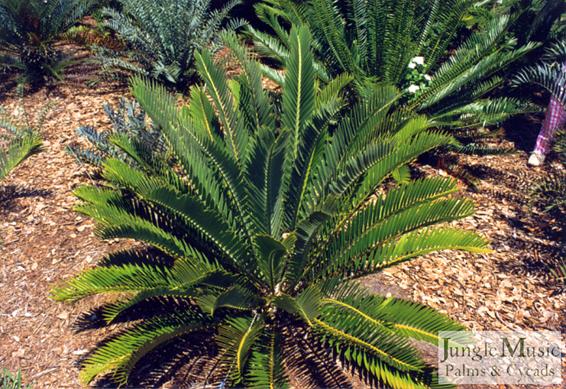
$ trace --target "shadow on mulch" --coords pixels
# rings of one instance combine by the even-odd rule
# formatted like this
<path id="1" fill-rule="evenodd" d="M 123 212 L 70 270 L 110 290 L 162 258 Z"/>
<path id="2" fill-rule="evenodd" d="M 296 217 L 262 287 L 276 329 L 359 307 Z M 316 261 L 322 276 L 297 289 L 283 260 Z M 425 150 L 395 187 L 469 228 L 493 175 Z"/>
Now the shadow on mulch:
<path id="1" fill-rule="evenodd" d="M 93 59 L 93 55 L 86 49 L 73 43 L 68 43 L 57 46 L 63 51 L 71 53 L 72 63 L 64 69 L 63 81 L 49 80 L 35 85 L 25 84 L 24 95 L 31 95 L 45 88 L 47 97 L 59 97 L 63 98 L 68 97 L 68 90 L 72 90 L 80 95 L 90 96 L 104 95 L 117 92 L 122 92 L 128 88 L 127 79 L 122 82 L 100 77 L 100 65 Z M 18 75 L 14 74 L 0 74 L 0 101 L 12 94 L 16 93 L 18 84 Z"/>
<path id="2" fill-rule="evenodd" d="M 562 232 L 553 231 L 555 236 L 550 236 L 551 231 L 544 231 L 545 235 L 553 240 L 554 244 L 546 244 L 536 240 L 512 239 L 505 242 L 513 251 L 521 252 L 525 255 L 518 260 L 501 262 L 497 264 L 499 270 L 518 275 L 525 275 L 532 276 L 540 280 L 539 284 L 548 289 L 554 290 L 557 287 L 552 282 L 548 282 L 551 271 L 560 263 L 560 259 L 566 257 L 566 247 L 564 244 L 564 237 Z M 521 221 L 517 221 L 525 227 L 525 224 Z M 497 242 L 493 242 L 494 247 Z"/>
<path id="3" fill-rule="evenodd" d="M 213 358 L 217 352 L 215 342 L 211 341 L 213 334 L 210 330 L 204 330 L 175 338 L 174 342 L 169 342 L 150 351 L 138 361 L 128 380 L 127 388 L 138 388 L 159 387 L 174 379 L 176 388 L 188 387 L 200 378 L 198 372 L 202 367 L 198 361 L 207 361 Z M 124 329 L 132 326 L 127 324 L 140 323 L 145 320 L 188 309 L 191 303 L 169 298 L 155 298 L 143 302 L 119 315 L 112 324 L 125 324 Z M 82 314 L 74 324 L 74 330 L 80 332 L 108 327 L 102 316 L 102 310 L 107 304 Z M 124 330 L 118 330 L 112 335 L 99 342 L 89 353 L 75 362 L 78 368 L 85 359 L 91 356 L 96 349 L 110 342 L 121 334 Z M 112 375 L 107 375 L 97 380 L 95 387 L 100 388 L 116 388 L 118 383 Z M 180 382 L 187 385 L 178 385 Z"/>
<path id="4" fill-rule="evenodd" d="M 189 335 L 176 338 L 174 343 L 168 343 L 153 350 L 146 355 L 137 363 L 136 367 L 128 379 L 128 383 L 124 388 L 158 388 L 173 380 L 175 388 L 187 388 L 192 387 L 200 380 L 199 372 L 208 359 L 202 356 L 208 354 L 212 357 L 216 354 L 215 343 L 210 341 L 209 337 Z M 110 374 L 97 380 L 93 388 L 116 388 L 118 383 Z M 78 368 L 82 361 L 77 361 Z"/>
<path id="5" fill-rule="evenodd" d="M 530 115 L 521 115 L 510 118 L 504 123 L 505 133 L 505 137 L 510 141 L 514 142 L 516 149 L 525 151 L 525 152 L 530 153 L 534 147 L 540 128 L 543 116 L 541 115 L 528 114 Z"/>
<path id="6" fill-rule="evenodd" d="M 13 210 L 15 205 L 14 201 L 21 198 L 40 197 L 44 198 L 52 195 L 52 191 L 43 189 L 32 189 L 16 185 L 4 185 L 0 187 L 0 211 L 9 211 Z"/>
<path id="7" fill-rule="evenodd" d="M 486 165 L 482 165 L 476 164 L 477 165 L 465 164 L 460 165 L 466 172 L 472 176 L 477 179 L 484 179 L 501 180 L 509 176 L 504 171 L 498 170 Z"/>

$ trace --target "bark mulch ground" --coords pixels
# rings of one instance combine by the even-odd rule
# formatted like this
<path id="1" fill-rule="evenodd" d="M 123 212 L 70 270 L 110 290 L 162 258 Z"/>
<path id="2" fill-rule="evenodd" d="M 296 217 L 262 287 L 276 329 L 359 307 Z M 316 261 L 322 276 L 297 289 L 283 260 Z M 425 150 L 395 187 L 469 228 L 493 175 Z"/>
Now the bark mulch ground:
<path id="1" fill-rule="evenodd" d="M 552 170 L 564 168 L 557 163 L 552 163 L 543 168 L 532 169 L 526 166 L 527 154 L 520 151 L 514 154 L 493 156 L 459 156 L 457 162 L 459 167 L 477 178 L 477 188 L 473 190 L 463 184 L 461 194 L 473 200 L 476 205 L 475 215 L 454 223 L 460 227 L 478 232 L 489 239 L 494 252 L 486 255 L 475 255 L 458 252 L 445 252 L 432 254 L 387 270 L 380 274 L 366 278 L 367 284 L 382 292 L 388 292 L 426 304 L 446 313 L 475 330 L 510 330 L 515 329 L 544 330 L 566 330 L 566 293 L 556 293 L 557 288 L 549 277 L 549 269 L 554 267 L 565 254 L 565 249 L 561 243 L 556 228 L 556 221 L 548 217 L 531 204 L 531 190 L 534 185 L 550 174 Z M 420 166 L 420 170 L 432 175 L 447 174 L 441 169 L 435 169 L 429 166 Z"/>
<path id="2" fill-rule="evenodd" d="M 77 317 L 103 300 L 95 298 L 74 304 L 58 304 L 48 298 L 50 287 L 95 264 L 104 254 L 126 246 L 132 242 L 102 241 L 94 235 L 92 221 L 73 212 L 76 201 L 71 191 L 78 186 L 91 181 L 87 168 L 78 164 L 66 151 L 67 146 L 77 140 L 75 130 L 80 124 L 103 128 L 109 124 L 102 110 L 102 104 L 107 101 L 116 102 L 127 90 L 104 82 L 94 87 L 86 87 L 84 76 L 88 69 L 80 68 L 70 80 L 50 90 L 43 89 L 25 97 L 24 104 L 30 113 L 38 112 L 48 101 L 54 104 L 41 131 L 45 142 L 43 152 L 31 158 L 0 184 L 0 236 L 3 242 L 0 246 L 0 369 L 21 370 L 25 380 L 43 388 L 79 387 L 77 362 L 106 331 L 73 333 L 73 324 Z M 482 157 L 459 157 L 458 165 L 480 179 L 476 192 L 462 185 L 462 192 L 477 204 L 476 215 L 456 223 L 465 228 L 478 231 L 491 240 L 494 253 L 486 255 L 473 255 L 451 252 L 430 255 L 364 279 L 364 283 L 376 291 L 406 297 L 438 309 L 476 330 L 531 329 L 565 330 L 566 294 L 553 294 L 554 290 L 547 278 L 548 266 L 561 256 L 552 223 L 529 204 L 529 189 L 533 183 L 547 175 L 549 167 L 534 170 L 526 167 L 526 153 L 519 152 L 509 155 Z M 0 98 L 0 104 L 13 112 L 18 107 L 18 98 L 12 93 Z M 446 174 L 443 170 L 424 165 L 418 169 L 428 174 Z"/>

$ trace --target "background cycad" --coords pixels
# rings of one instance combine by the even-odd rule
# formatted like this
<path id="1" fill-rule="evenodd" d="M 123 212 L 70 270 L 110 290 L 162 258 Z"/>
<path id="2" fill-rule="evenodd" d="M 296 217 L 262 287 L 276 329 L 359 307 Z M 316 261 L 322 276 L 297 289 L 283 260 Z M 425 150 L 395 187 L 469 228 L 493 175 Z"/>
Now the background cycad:
<path id="1" fill-rule="evenodd" d="M 80 126 L 75 132 L 88 143 L 88 147 L 77 143 L 71 145 L 66 149 L 81 163 L 87 163 L 98 167 L 102 165 L 105 158 L 111 157 L 124 159 L 132 163 L 138 163 L 114 144 L 120 142 L 120 138 L 136 144 L 137 149 L 145 149 L 141 156 L 144 162 L 149 160 L 160 159 L 166 159 L 165 151 L 166 147 L 164 143 L 159 129 L 149 123 L 144 112 L 135 101 L 128 101 L 123 97 L 115 107 L 109 104 L 104 104 L 103 108 L 113 128 L 107 130 L 98 130 L 91 126 Z M 114 143 L 109 140 L 114 138 Z"/>
<path id="2" fill-rule="evenodd" d="M 437 121 L 436 126 L 455 127 L 472 127 L 500 122 L 512 115 L 532 109 L 525 103 L 516 99 L 486 97 L 505 82 L 500 72 L 537 46 L 532 42 L 520 47 L 509 32 L 511 24 L 508 15 L 492 16 L 485 26 L 466 37 L 459 32 L 464 27 L 463 18 L 475 6 L 473 1 L 465 0 L 436 1 L 392 0 L 311 0 L 304 2 L 288 0 L 267 0 L 257 6 L 259 16 L 272 30 L 273 35 L 250 28 L 249 32 L 259 52 L 281 62 L 288 56 L 288 24 L 304 24 L 309 26 L 315 36 L 317 52 L 322 75 L 334 75 L 346 72 L 354 76 L 361 95 L 376 82 L 388 82 L 411 92 L 404 101 L 410 109 L 427 114 Z M 423 82 L 416 82 L 411 75 L 417 67 L 418 78 Z M 266 74 L 278 80 L 272 71 L 266 69 Z"/>
<path id="3" fill-rule="evenodd" d="M 147 243 L 158 254 L 130 251 L 110 255 L 97 267 L 87 271 L 52 291 L 57 300 L 75 300 L 100 293 L 121 293 L 116 301 L 101 308 L 106 323 L 127 322 L 140 304 L 151 302 L 152 314 L 136 321 L 94 351 L 82 362 L 82 378 L 86 383 L 108 372 L 122 385 L 143 356 L 176 338 L 207 339 L 210 347 L 190 349 L 190 360 L 202 362 L 193 366 L 191 373 L 203 381 L 231 386 L 286 387 L 292 377 L 303 387 L 341 387 L 350 385 L 341 369 L 349 366 L 368 380 L 397 388 L 422 388 L 433 384 L 433 374 L 409 340 L 414 339 L 436 344 L 439 330 L 459 330 L 463 327 L 430 308 L 403 300 L 372 295 L 356 282 L 359 277 L 427 253 L 447 249 L 487 252 L 486 241 L 474 233 L 439 225 L 473 214 L 471 201 L 450 196 L 458 190 L 454 179 L 426 178 L 394 186 L 386 194 L 374 195 L 399 167 L 406 165 L 425 152 L 454 141 L 448 134 L 430 130 L 427 118 L 391 110 L 398 93 L 394 87 L 376 86 L 368 99 L 346 110 L 341 91 L 347 77 L 320 89 L 317 85 L 309 31 L 305 27 L 291 30 L 287 67 L 281 99 L 273 99 L 261 86 L 261 67 L 231 35 L 224 38 L 245 72 L 229 81 L 206 50 L 196 55 L 197 67 L 205 86 L 192 88 L 190 105 L 177 109 L 176 99 L 155 83 L 134 79 L 131 91 L 155 124 L 160 125 L 179 165 L 172 167 L 158 163 L 135 167 L 115 158 L 104 162 L 105 186 L 80 188 L 76 193 L 83 201 L 78 210 L 96 219 L 100 236 L 108 238 L 131 238 Z M 120 144 L 125 152 L 136 158 L 136 146 Z M 335 121 L 338 111 L 346 115 Z"/>
<path id="4" fill-rule="evenodd" d="M 92 7 L 94 3 L 92 0 L 52 0 L 48 1 L 40 0 L 0 0 L 0 71 L 9 72 L 20 72 L 25 80 L 32 83 L 40 83 L 46 76 L 58 79 L 62 78 L 62 71 L 69 61 L 59 52 L 54 48 L 54 44 L 59 37 L 82 18 Z"/>
<path id="5" fill-rule="evenodd" d="M 99 49 L 98 57 L 102 64 L 104 70 L 111 74 L 122 71 L 131 74 L 147 76 L 181 89 L 185 88 L 194 76 L 194 51 L 213 46 L 218 43 L 218 37 L 222 30 L 234 30 L 244 24 L 243 20 L 229 19 L 229 13 L 240 2 L 236 0 L 227 2 L 220 9 L 212 9 L 210 0 L 164 0 L 157 2 L 150 0 L 118 0 L 121 10 L 106 8 L 102 14 L 107 18 L 106 26 L 113 30 L 125 43 L 128 49 L 123 53 Z"/>

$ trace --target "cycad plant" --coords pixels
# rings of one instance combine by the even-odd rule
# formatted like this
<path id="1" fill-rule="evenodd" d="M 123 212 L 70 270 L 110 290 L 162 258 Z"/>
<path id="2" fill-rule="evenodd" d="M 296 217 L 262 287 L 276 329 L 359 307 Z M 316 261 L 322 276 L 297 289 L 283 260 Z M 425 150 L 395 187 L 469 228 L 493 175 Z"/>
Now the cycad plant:
<path id="1" fill-rule="evenodd" d="M 528 84 L 533 84 L 542 88 L 566 108 L 566 33 L 561 38 L 548 45 L 540 63 L 522 69 L 513 79 L 513 85 L 518 86 Z"/>
<path id="2" fill-rule="evenodd" d="M 8 176 L 10 172 L 26 159 L 40 150 L 42 143 L 41 139 L 36 130 L 28 123 L 23 126 L 18 125 L 12 120 L 8 116 L 0 106 L 0 180 Z"/>
<path id="3" fill-rule="evenodd" d="M 112 126 L 111 129 L 99 131 L 91 126 L 82 126 L 76 129 L 77 134 L 87 142 L 88 146 L 76 143 L 69 146 L 68 151 L 80 162 L 100 167 L 105 158 L 112 157 L 122 159 L 134 164 L 138 163 L 114 144 L 120 143 L 120 139 L 135 143 L 135 147 L 144 150 L 140 155 L 147 160 L 158 158 L 166 159 L 165 153 L 166 147 L 159 129 L 147 120 L 145 112 L 141 109 L 135 100 L 131 101 L 122 98 L 116 108 L 109 104 L 104 104 L 103 108 Z"/>
<path id="4" fill-rule="evenodd" d="M 42 143 L 41 140 L 37 134 L 32 132 L 27 132 L 23 134 L 18 134 L 14 136 L 8 141 L 6 146 L 0 148 L 0 179 L 4 178 L 17 166 L 30 156 L 39 151 Z"/>
<path id="5" fill-rule="evenodd" d="M 355 76 L 359 92 L 363 95 L 366 88 L 376 82 L 388 82 L 408 91 L 410 97 L 403 102 L 411 109 L 431 115 L 440 127 L 474 127 L 502 121 L 512 114 L 528 109 L 525 103 L 513 98 L 487 98 L 486 96 L 505 83 L 501 71 L 535 47 L 532 43 L 519 47 L 509 33 L 510 20 L 508 15 L 493 17 L 485 27 L 464 38 L 458 33 L 463 26 L 463 17 L 469 13 L 475 2 L 470 0 L 349 0 L 345 1 L 323 0 L 294 1 L 290 0 L 265 0 L 256 7 L 260 18 L 270 26 L 273 35 L 250 28 L 249 33 L 261 53 L 279 62 L 285 60 L 289 52 L 287 27 L 290 23 L 309 25 L 316 39 L 320 68 L 331 76 L 345 72 Z M 277 79 L 277 73 L 268 70 L 267 74 Z"/>
<path id="6" fill-rule="evenodd" d="M 144 355 L 182 337 L 195 346 L 183 355 L 191 364 L 190 375 L 201 384 L 278 388 L 288 386 L 290 380 L 300 387 L 347 387 L 351 385 L 341 369 L 351 368 L 369 381 L 397 388 L 423 388 L 433 384 L 432 372 L 409 340 L 413 339 L 437 344 L 439 330 L 461 330 L 462 326 L 426 306 L 396 298 L 373 295 L 356 281 L 360 277 L 427 253 L 448 249 L 487 253 L 486 241 L 475 233 L 437 224 L 456 220 L 474 213 L 471 201 L 451 196 L 458 191 L 455 180 L 429 177 L 397 186 L 390 178 L 394 171 L 427 151 L 454 141 L 444 132 L 428 130 L 427 118 L 389 110 L 399 95 L 394 87 L 378 86 L 367 100 L 345 110 L 340 93 L 344 78 L 335 79 L 322 89 L 317 87 L 309 31 L 303 27 L 290 31 L 290 50 L 281 98 L 273 97 L 262 88 L 260 64 L 252 60 L 232 35 L 225 38 L 245 72 L 229 81 L 207 51 L 197 54 L 197 67 L 205 87 L 192 87 L 190 106 L 177 108 L 176 99 L 155 83 L 134 79 L 131 91 L 154 122 L 161 126 L 179 164 L 172 168 L 161 165 L 136 168 L 114 158 L 104 162 L 105 187 L 83 187 L 76 192 L 83 201 L 79 211 L 96 219 L 101 237 L 137 239 L 153 247 L 151 253 L 134 251 L 113 253 L 98 266 L 66 282 L 52 291 L 54 299 L 73 301 L 92 295 L 119 293 L 120 298 L 100 309 L 107 324 L 132 321 L 145 303 L 150 312 L 95 349 L 82 363 L 82 378 L 86 383 L 106 373 L 123 385 Z M 124 147 L 124 151 L 136 156 L 136 148 Z"/>
<path id="7" fill-rule="evenodd" d="M 503 8 L 507 8 L 518 16 L 512 29 L 513 33 L 518 36 L 519 42 L 526 42 L 530 40 L 534 40 L 542 42 L 546 42 L 566 33 L 566 27 L 563 22 L 566 10 L 566 3 L 562 0 L 514 0 L 505 2 L 497 5 Z"/>
<path id="8" fill-rule="evenodd" d="M 120 11 L 110 8 L 103 9 L 102 15 L 107 18 L 106 26 L 115 32 L 124 42 L 127 47 L 126 52 L 114 52 L 100 49 L 98 55 L 104 70 L 110 73 L 121 72 L 146 76 L 182 90 L 192 81 L 194 74 L 194 55 L 196 50 L 216 47 L 217 37 L 222 30 L 233 30 L 241 26 L 244 22 L 234 19 L 229 19 L 229 13 L 239 2 L 239 0 L 228 1 L 222 8 L 216 9 L 211 8 L 211 0 L 164 0 L 157 2 L 153 0 L 118 0 Z"/>
<path id="9" fill-rule="evenodd" d="M 0 0 L 0 71 L 7 72 L 18 72 L 22 74 L 24 80 L 33 83 L 41 82 L 47 77 L 58 79 L 62 78 L 62 70 L 69 61 L 53 46 L 57 39 L 87 13 L 93 4 L 93 0 Z"/>

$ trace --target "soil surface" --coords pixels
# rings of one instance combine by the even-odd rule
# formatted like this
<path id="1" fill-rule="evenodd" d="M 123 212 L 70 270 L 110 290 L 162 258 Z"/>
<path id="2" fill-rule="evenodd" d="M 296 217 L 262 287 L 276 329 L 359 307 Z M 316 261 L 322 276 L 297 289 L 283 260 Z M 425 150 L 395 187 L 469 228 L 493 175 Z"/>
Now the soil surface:
<path id="1" fill-rule="evenodd" d="M 48 298 L 50 288 L 96 263 L 104 254 L 132 244 L 124 241 L 102 241 L 95 236 L 93 222 L 73 211 L 76 200 L 72 192 L 77 186 L 93 182 L 88 168 L 80 164 L 66 151 L 66 147 L 77 140 L 75 129 L 81 125 L 91 125 L 100 129 L 108 127 L 109 123 L 102 109 L 103 102 L 115 102 L 127 93 L 127 88 L 103 82 L 93 87 L 85 83 L 97 70 L 84 64 L 73 68 L 64 83 L 27 94 L 22 103 L 32 115 L 40 113 L 47 103 L 52 106 L 40 131 L 44 141 L 43 151 L 29 159 L 0 184 L 0 349 L 0 369 L 21 370 L 26 381 L 42 388 L 79 387 L 77 361 L 111 329 L 74 333 L 73 324 L 79 316 L 102 301 L 99 297 L 72 304 L 56 303 Z M 455 166 L 477 180 L 475 190 L 462 182 L 462 195 L 472 198 L 477 206 L 477 214 L 455 224 L 467 229 L 477 231 L 490 239 L 494 252 L 483 256 L 448 251 L 430 255 L 365 278 L 363 282 L 377 292 L 402 296 L 436 308 L 476 330 L 529 329 L 566 330 L 566 293 L 557 293 L 548 278 L 548 268 L 562 255 L 554 222 L 535 209 L 529 202 L 532 185 L 561 166 L 551 163 L 542 168 L 532 170 L 526 166 L 527 155 L 523 150 L 512 154 L 486 157 L 466 156 L 454 157 Z M 12 90 L 0 96 L 0 105 L 16 115 L 21 113 L 19 97 Z M 447 175 L 445 169 L 421 164 L 415 168 L 422 174 Z"/>

